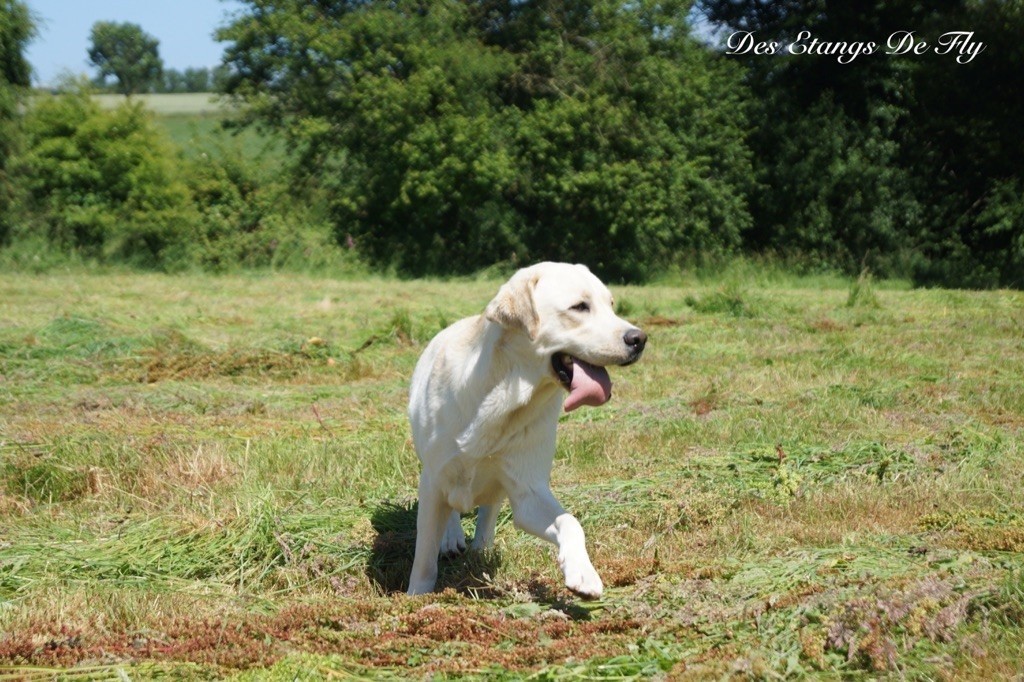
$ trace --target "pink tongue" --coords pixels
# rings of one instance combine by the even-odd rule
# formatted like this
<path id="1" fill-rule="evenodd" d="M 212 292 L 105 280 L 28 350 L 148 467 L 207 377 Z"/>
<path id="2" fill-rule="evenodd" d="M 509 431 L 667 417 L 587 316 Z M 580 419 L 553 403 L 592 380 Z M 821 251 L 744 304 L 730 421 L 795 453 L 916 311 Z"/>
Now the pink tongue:
<path id="1" fill-rule="evenodd" d="M 612 386 L 610 376 L 605 368 L 590 365 L 573 357 L 574 369 L 569 394 L 563 405 L 567 413 L 582 405 L 599 406 L 610 400 Z"/>

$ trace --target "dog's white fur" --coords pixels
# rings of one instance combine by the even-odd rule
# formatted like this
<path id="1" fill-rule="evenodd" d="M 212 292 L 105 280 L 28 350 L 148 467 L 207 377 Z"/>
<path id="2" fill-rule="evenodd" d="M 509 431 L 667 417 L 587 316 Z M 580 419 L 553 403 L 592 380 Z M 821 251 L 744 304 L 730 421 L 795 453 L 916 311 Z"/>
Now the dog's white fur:
<path id="1" fill-rule="evenodd" d="M 459 515 L 479 505 L 472 550 L 484 549 L 493 544 L 497 514 L 505 497 L 510 500 L 515 526 L 555 544 L 567 587 L 586 597 L 599 597 L 604 585 L 587 554 L 582 526 L 554 499 L 549 483 L 555 448 L 556 428 L 565 393 L 551 366 L 551 356 L 562 351 L 593 365 L 628 364 L 640 356 L 623 338 L 635 327 L 614 314 L 612 294 L 584 265 L 543 263 L 518 271 L 499 291 L 483 314 L 458 321 L 438 334 L 428 345 L 415 368 L 410 394 L 409 413 L 414 443 L 423 466 L 420 481 L 415 555 L 408 594 L 427 593 L 436 586 L 438 555 L 461 551 L 467 546 Z"/>

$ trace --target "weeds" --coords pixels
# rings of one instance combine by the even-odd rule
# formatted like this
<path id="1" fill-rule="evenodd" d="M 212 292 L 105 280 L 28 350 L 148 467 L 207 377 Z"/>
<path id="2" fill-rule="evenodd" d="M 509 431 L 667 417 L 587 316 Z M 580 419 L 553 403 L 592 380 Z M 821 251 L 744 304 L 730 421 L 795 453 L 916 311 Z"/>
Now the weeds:
<path id="1" fill-rule="evenodd" d="M 876 292 L 873 280 L 873 276 L 868 268 L 864 268 L 855 281 L 851 284 L 846 304 L 847 308 L 881 308 L 880 301 Z"/>
<path id="2" fill-rule="evenodd" d="M 756 317 L 764 306 L 764 303 L 748 291 L 746 287 L 736 281 L 730 281 L 718 289 L 702 297 L 697 297 L 692 295 L 685 297 L 685 303 L 697 312 L 706 314 L 713 313 L 727 314 L 736 317 Z"/>

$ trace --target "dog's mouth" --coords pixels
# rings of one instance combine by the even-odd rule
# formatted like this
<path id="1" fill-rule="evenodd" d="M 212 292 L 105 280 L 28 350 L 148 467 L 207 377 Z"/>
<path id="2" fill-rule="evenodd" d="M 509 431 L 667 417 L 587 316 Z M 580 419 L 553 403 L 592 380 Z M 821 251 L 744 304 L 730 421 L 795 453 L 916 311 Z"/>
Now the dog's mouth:
<path id="1" fill-rule="evenodd" d="M 611 397 L 612 382 L 606 368 L 587 363 L 567 353 L 560 352 L 553 355 L 551 361 L 553 370 L 559 381 L 569 393 L 563 405 L 567 413 L 583 405 L 598 406 L 607 402 Z"/>

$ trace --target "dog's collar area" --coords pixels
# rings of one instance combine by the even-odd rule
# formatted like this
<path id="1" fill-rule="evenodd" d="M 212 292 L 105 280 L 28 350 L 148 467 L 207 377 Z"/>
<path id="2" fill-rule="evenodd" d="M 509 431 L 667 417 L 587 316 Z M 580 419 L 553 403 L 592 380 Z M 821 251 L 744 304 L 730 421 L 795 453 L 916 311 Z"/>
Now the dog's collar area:
<path id="1" fill-rule="evenodd" d="M 552 368 L 559 381 L 566 390 L 571 390 L 574 363 L 572 357 L 568 353 L 558 352 L 553 355 L 551 359 Z"/>

